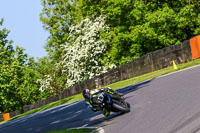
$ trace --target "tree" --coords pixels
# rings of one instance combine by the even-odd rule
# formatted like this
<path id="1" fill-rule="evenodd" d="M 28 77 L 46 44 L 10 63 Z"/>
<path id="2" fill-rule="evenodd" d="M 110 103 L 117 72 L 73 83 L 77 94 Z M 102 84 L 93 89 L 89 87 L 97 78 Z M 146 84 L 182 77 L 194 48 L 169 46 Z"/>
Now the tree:
<path id="1" fill-rule="evenodd" d="M 59 60 L 61 52 L 62 51 L 61 46 L 66 40 L 68 38 L 69 28 L 73 23 L 75 21 L 75 17 L 79 15 L 77 14 L 76 13 L 76 1 L 74 0 L 41 0 L 43 7 L 42 13 L 40 14 L 40 18 L 44 25 L 44 27 L 48 32 L 49 30 L 50 35 L 46 44 L 46 51 L 49 52 L 50 57 L 56 60 L 54 63 L 58 60 Z"/>
<path id="2" fill-rule="evenodd" d="M 41 90 L 48 90 L 44 88 L 49 88 L 51 94 L 59 92 L 65 87 L 69 86 L 92 77 L 101 73 L 113 64 L 119 66 L 124 64 L 147 53 L 172 45 L 176 45 L 200 32 L 200 7 L 199 9 L 200 2 L 195 0 L 191 1 L 185 0 L 173 1 L 165 0 L 159 1 L 161 0 L 76 0 L 72 1 L 66 0 L 42 0 L 44 8 L 41 14 L 41 19 L 44 24 L 45 29 L 51 33 L 46 48 L 50 56 L 46 66 L 48 69 L 40 81 L 41 85 L 42 85 Z M 86 32 L 83 32 L 86 25 L 84 18 L 88 18 L 93 24 L 99 16 L 105 16 L 106 18 L 104 24 L 110 27 L 108 32 L 100 32 L 99 37 L 100 38 L 90 39 L 96 42 L 103 40 L 107 42 L 101 41 L 98 47 L 100 47 L 104 54 L 100 52 L 98 56 L 88 55 L 93 53 L 97 47 L 92 47 L 96 45 L 96 44 L 80 38 L 84 37 Z M 86 55 L 79 53 L 81 51 Z M 100 68 L 96 68 L 99 64 Z M 98 73 L 94 73 L 95 69 Z M 94 60 L 98 63 L 92 62 Z M 83 49 L 87 47 L 89 49 Z M 94 69 L 90 66 L 94 66 Z M 80 26 L 81 23 L 83 27 Z"/>
<path id="3" fill-rule="evenodd" d="M 19 94 L 18 95 L 19 90 L 19 86 L 23 81 L 21 80 L 23 69 L 25 68 L 24 63 L 26 60 L 26 55 L 22 53 L 23 49 L 19 47 L 16 48 L 16 52 L 13 47 L 7 39 L 6 41 L 6 38 L 8 34 L 8 30 L 4 29 L 3 28 L 3 33 L 1 30 L 1 40 L 0 47 L 1 51 L 0 52 L 0 97 L 1 111 L 4 112 L 16 110 L 22 110 L 23 103 L 21 98 Z"/>
<path id="4" fill-rule="evenodd" d="M 20 99 L 19 96 L 16 96 L 16 92 L 15 91 L 17 84 L 15 81 L 16 77 L 15 73 L 17 73 L 17 68 L 16 66 L 17 62 L 13 58 L 15 54 L 15 52 L 11 44 L 13 42 L 6 39 L 8 35 L 9 32 L 10 31 L 4 28 L 5 29 L 0 30 L 0 111 L 2 112 L 7 111 L 14 110 L 15 106 L 19 107 L 20 104 L 19 99 Z M 3 23 L 3 19 L 1 19 L 0 24 L 1 27 Z"/>
<path id="5" fill-rule="evenodd" d="M 74 26 L 71 26 L 69 36 L 65 44 L 62 45 L 63 49 L 62 55 L 62 60 L 57 64 L 57 68 L 62 68 L 62 75 L 66 78 L 65 87 L 68 87 L 80 82 L 91 78 L 102 73 L 107 71 L 109 68 L 114 66 L 106 65 L 108 66 L 107 68 L 103 61 L 104 54 L 105 56 L 106 44 L 105 46 L 106 40 L 101 39 L 101 32 L 108 32 L 109 27 L 105 24 L 105 18 L 101 16 L 92 20 L 88 18 L 83 19 L 80 23 Z M 43 90 L 48 89 L 52 89 L 52 84 L 53 80 L 52 76 L 48 75 L 46 75 L 46 79 L 44 80 L 40 80 L 41 85 L 43 88 Z"/>
<path id="6" fill-rule="evenodd" d="M 41 75 L 40 78 L 37 79 L 37 81 L 40 85 L 40 91 L 48 96 L 57 94 L 57 93 L 61 92 L 65 88 L 66 76 L 62 74 L 62 66 L 58 66 L 57 64 L 59 63 L 53 64 L 51 59 L 48 57 L 42 57 L 44 58 L 40 58 L 38 62 L 37 70 L 40 74 Z"/>
<path id="7" fill-rule="evenodd" d="M 99 16 L 92 20 L 88 18 L 82 20 L 80 23 L 76 25 L 71 27 L 70 30 L 69 38 L 67 39 L 67 43 L 63 46 L 64 50 L 63 51 L 62 61 L 60 62 L 63 67 L 63 71 L 62 71 L 66 76 L 67 80 L 66 85 L 70 86 L 80 82 L 91 78 L 95 76 L 105 72 L 108 70 L 103 63 L 103 58 L 105 55 L 106 47 L 105 42 L 106 44 L 106 39 L 102 39 L 100 33 L 103 32 L 108 32 L 109 27 L 105 24 L 105 18 L 101 16 Z"/>
<path id="8" fill-rule="evenodd" d="M 194 1 L 189 4 L 187 0 L 173 1 L 166 1 L 168 0 L 161 1 L 155 0 L 151 1 L 147 0 L 143 1 L 139 0 L 104 0 L 100 1 L 88 0 L 79 0 L 79 7 L 81 16 L 90 16 L 93 14 L 102 14 L 106 15 L 108 19 L 106 23 L 111 27 L 109 36 L 110 40 L 107 47 L 107 57 L 104 59 L 117 65 L 121 65 L 126 63 L 145 54 L 165 47 L 171 45 L 178 44 L 186 39 L 189 39 L 196 34 L 199 34 L 199 16 L 200 8 L 198 8 L 200 3 L 199 1 Z"/>
<path id="9" fill-rule="evenodd" d="M 21 110 L 22 112 L 24 105 L 33 103 L 43 98 L 42 95 L 39 90 L 39 84 L 36 82 L 39 77 L 39 73 L 36 72 L 36 65 L 33 58 L 28 58 L 28 55 L 24 53 L 24 48 L 18 46 L 14 49 L 12 45 L 12 41 L 8 41 L 7 38 L 9 32 L 10 31 L 4 28 L 1 30 L 0 28 L 0 112 L 9 112 L 17 110 Z M 3 22 L 3 18 L 0 22 L 0 26 L 2 26 Z"/>
<path id="10" fill-rule="evenodd" d="M 19 78 L 22 82 L 17 89 L 18 91 L 17 93 L 20 95 L 21 99 L 23 105 L 26 105 L 34 103 L 41 100 L 42 99 L 47 98 L 49 96 L 47 92 L 42 92 L 39 90 L 40 86 L 39 82 L 38 84 L 37 81 L 40 77 L 41 79 L 41 73 L 37 70 L 38 68 L 38 63 L 35 62 L 33 57 L 32 57 L 28 59 L 27 64 L 25 64 L 25 66 L 22 72 L 22 74 L 23 76 L 18 78 L 19 81 Z"/>

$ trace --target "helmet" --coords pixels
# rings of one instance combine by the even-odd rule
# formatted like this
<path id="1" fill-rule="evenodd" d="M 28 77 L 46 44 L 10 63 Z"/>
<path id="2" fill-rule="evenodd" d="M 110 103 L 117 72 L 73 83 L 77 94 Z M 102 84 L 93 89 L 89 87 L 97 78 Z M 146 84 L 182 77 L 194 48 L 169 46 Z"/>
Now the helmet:
<path id="1" fill-rule="evenodd" d="M 84 89 L 82 92 L 83 97 L 86 99 L 90 99 L 91 93 L 90 95 L 90 90 L 88 89 Z"/>

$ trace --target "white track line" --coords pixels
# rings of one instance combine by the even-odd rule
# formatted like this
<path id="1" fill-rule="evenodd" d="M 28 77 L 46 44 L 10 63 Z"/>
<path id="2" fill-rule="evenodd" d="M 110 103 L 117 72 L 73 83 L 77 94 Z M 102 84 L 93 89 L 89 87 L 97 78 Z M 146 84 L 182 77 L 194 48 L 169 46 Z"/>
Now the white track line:
<path id="1" fill-rule="evenodd" d="M 101 127 L 80 127 L 76 128 L 69 128 L 72 129 L 91 129 L 95 130 L 95 133 L 96 133 L 96 131 L 99 133 L 105 133 L 104 129 Z M 93 132 L 92 131 L 92 133 L 93 133 Z"/>
<path id="2" fill-rule="evenodd" d="M 176 133 L 195 133 L 193 131 L 195 130 L 193 129 L 198 129 L 200 121 L 200 118 L 197 119 L 184 127 L 177 131 Z M 198 132 L 195 132 L 196 133 L 200 133 L 200 131 L 196 131 Z"/>

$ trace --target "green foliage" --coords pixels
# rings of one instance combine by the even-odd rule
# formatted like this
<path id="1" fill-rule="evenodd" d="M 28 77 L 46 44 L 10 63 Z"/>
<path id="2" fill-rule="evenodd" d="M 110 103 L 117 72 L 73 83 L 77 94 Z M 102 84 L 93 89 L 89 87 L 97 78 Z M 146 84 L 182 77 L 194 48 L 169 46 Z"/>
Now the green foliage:
<path id="1" fill-rule="evenodd" d="M 41 76 L 41 74 L 37 71 L 37 67 L 38 67 L 36 62 L 35 62 L 33 57 L 32 57 L 28 59 L 26 66 L 23 70 L 22 73 L 23 76 L 19 78 L 19 79 L 23 81 L 17 89 L 19 91 L 18 93 L 20 96 L 23 103 L 23 105 L 27 105 L 35 102 L 48 97 L 48 95 L 47 93 L 43 93 L 39 91 L 40 86 L 39 85 L 37 82 L 37 81 Z"/>
<path id="2" fill-rule="evenodd" d="M 44 132 L 47 133 L 95 133 L 99 132 L 94 129 L 89 129 L 85 128 L 87 129 L 64 129 L 60 130 L 50 131 Z"/>
<path id="3" fill-rule="evenodd" d="M 44 25 L 51 35 L 48 42 L 48 51 L 52 48 L 54 52 L 59 53 L 62 51 L 60 45 L 65 43 L 69 35 L 69 28 L 75 23 L 80 22 L 82 18 L 94 16 L 93 19 L 98 16 L 103 15 L 107 16 L 107 20 L 106 22 L 111 28 L 109 34 L 105 33 L 104 37 L 109 38 L 110 42 L 107 43 L 106 55 L 104 59 L 105 64 L 112 64 L 121 65 L 126 63 L 149 52 L 155 51 L 155 50 L 163 48 L 170 45 L 178 44 L 187 39 L 197 34 L 199 34 L 200 30 L 200 21 L 199 17 L 200 7 L 199 9 L 200 2 L 193 0 L 181 0 L 175 1 L 161 0 L 155 0 L 151 1 L 147 0 L 87 0 L 78 0 L 74 1 L 64 0 L 56 0 L 52 1 L 42 0 L 44 8 L 41 14 L 41 19 Z M 61 55 L 53 53 L 57 58 L 57 59 L 61 57 Z M 59 30 L 61 29 L 68 29 L 66 30 Z"/>
<path id="4" fill-rule="evenodd" d="M 110 41 L 108 44 L 107 55 L 108 55 L 105 61 L 113 63 L 119 65 L 125 64 L 133 59 L 141 56 L 145 54 L 165 47 L 171 45 L 180 43 L 186 39 L 191 39 L 189 38 L 199 33 L 200 27 L 200 23 L 199 19 L 200 7 L 199 9 L 200 2 L 194 1 L 183 0 L 175 1 L 162 1 L 156 0 L 152 1 L 144 0 L 146 1 L 136 0 L 103 0 L 99 1 L 89 0 L 79 0 L 79 7 L 83 16 L 90 16 L 93 14 L 102 14 L 106 15 L 108 19 L 107 22 L 110 26 L 111 30 L 109 35 Z"/>
<path id="5" fill-rule="evenodd" d="M 102 56 L 103 58 L 106 47 L 105 49 L 105 40 L 101 40 L 100 37 L 100 33 L 104 31 L 108 31 L 109 27 L 105 24 L 105 18 L 101 16 L 93 20 L 89 20 L 91 19 L 86 18 L 76 25 L 70 27 L 70 31 L 68 39 L 67 39 L 65 44 L 62 45 L 63 48 L 61 61 L 56 64 L 57 65 L 51 66 L 55 69 L 47 69 L 50 70 L 54 70 L 51 72 L 49 72 L 40 79 L 38 81 L 41 85 L 40 91 L 41 89 L 42 93 L 43 91 L 47 91 L 51 93 L 51 94 L 55 94 L 64 89 L 59 89 L 59 86 L 63 88 L 66 88 L 93 77 L 107 71 L 110 68 L 106 68 L 103 63 Z"/>
<path id="6" fill-rule="evenodd" d="M 41 0 L 41 1 L 43 8 L 41 15 L 40 13 L 40 18 L 44 25 L 45 30 L 49 31 L 50 35 L 46 44 L 45 48 L 48 53 L 49 53 L 49 57 L 45 57 L 39 60 L 38 65 L 38 71 L 41 75 L 41 77 L 38 81 L 41 85 L 40 90 L 41 92 L 48 93 L 47 95 L 53 95 L 57 93 L 62 91 L 65 87 L 66 79 L 67 81 L 66 76 L 62 75 L 62 66 L 57 66 L 56 64 L 61 61 L 62 53 L 62 49 L 61 45 L 65 44 L 66 41 L 69 36 L 69 29 L 74 22 L 76 21 L 75 17 L 80 16 L 76 13 L 77 11 L 77 5 L 76 0 Z M 45 83 L 49 83 L 50 84 L 45 84 Z"/>
<path id="7" fill-rule="evenodd" d="M 47 95 L 52 95 L 62 91 L 65 87 L 70 86 L 72 82 L 68 83 L 69 79 L 75 83 L 74 81 L 80 82 L 92 77 L 84 73 L 93 73 L 94 70 L 98 71 L 95 67 L 95 64 L 89 63 L 85 60 L 83 60 L 76 65 L 74 59 L 79 59 L 77 56 L 81 58 L 82 54 L 88 49 L 84 49 L 84 45 L 94 46 L 95 43 L 91 44 L 83 39 L 75 40 L 83 35 L 78 28 L 70 34 L 70 27 L 77 25 L 85 18 L 92 20 L 94 20 L 100 16 L 106 16 L 106 20 L 105 24 L 110 27 L 109 32 L 100 32 L 99 39 L 106 41 L 102 47 L 103 53 L 95 61 L 102 61 L 102 68 L 111 66 L 112 64 L 119 66 L 124 64 L 147 53 L 172 45 L 178 44 L 187 39 L 189 39 L 200 32 L 200 2 L 193 0 L 179 0 L 175 1 L 163 0 L 41 0 L 43 7 L 42 13 L 40 15 L 45 28 L 50 34 L 48 41 L 46 45 L 46 49 L 49 53 L 50 57 L 41 59 L 39 62 L 38 71 L 41 75 L 41 77 L 38 81 L 41 85 L 40 90 L 46 92 L 43 90 L 50 90 Z M 92 58 L 92 54 L 95 50 L 96 46 L 89 54 L 88 58 Z M 82 67 L 84 63 L 84 68 L 94 68 L 96 69 L 89 69 L 83 70 Z M 68 37 L 74 33 L 75 39 Z M 74 73 L 78 73 L 79 76 L 71 74 L 70 71 Z M 60 61 L 64 65 L 58 65 Z M 66 76 L 61 72 L 65 71 Z M 63 60 L 64 54 L 66 58 Z M 75 44 L 80 43 L 80 46 Z M 65 45 L 65 48 L 60 46 Z"/>
<path id="8" fill-rule="evenodd" d="M 7 38 L 9 32 L 8 30 L 4 28 L 5 29 L 0 30 L 0 112 L 9 112 L 17 110 L 22 110 L 23 105 L 30 104 L 41 99 L 42 95 L 39 90 L 39 86 L 36 82 L 39 77 L 39 75 L 36 71 L 36 63 L 35 63 L 33 58 L 28 58 L 27 54 L 24 54 L 24 49 L 18 46 L 14 49 L 12 45 L 12 41 L 9 41 L 5 38 Z M 3 20 L 0 21 L 0 26 L 2 26 Z"/>
<path id="9" fill-rule="evenodd" d="M 54 95 L 64 90 L 66 81 L 66 75 L 63 75 L 62 72 L 63 69 L 62 66 L 58 66 L 58 64 L 54 64 L 54 62 L 48 57 L 44 57 L 39 59 L 37 68 L 37 72 L 40 73 L 40 78 L 37 79 L 38 84 L 40 84 L 40 89 L 41 93 L 46 94 L 44 95 L 48 96 Z"/>
<path id="10" fill-rule="evenodd" d="M 42 13 L 40 15 L 41 21 L 43 22 L 44 26 L 45 29 L 49 31 L 50 35 L 47 43 L 46 44 L 46 49 L 49 53 L 50 56 L 56 60 L 60 58 L 61 50 L 62 52 L 60 45 L 65 43 L 66 39 L 68 38 L 69 28 L 71 26 L 75 19 L 74 18 L 77 14 L 75 13 L 76 9 L 76 4 L 75 0 L 41 0 L 43 7 Z"/>

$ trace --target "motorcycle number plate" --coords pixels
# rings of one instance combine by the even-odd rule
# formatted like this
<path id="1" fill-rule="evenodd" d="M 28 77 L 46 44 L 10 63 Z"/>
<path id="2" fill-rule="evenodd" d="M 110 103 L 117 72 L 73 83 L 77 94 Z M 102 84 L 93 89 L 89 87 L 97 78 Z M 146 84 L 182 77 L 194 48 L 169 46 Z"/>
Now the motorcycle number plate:
<path id="1" fill-rule="evenodd" d="M 97 98 L 98 103 L 102 103 L 104 98 L 103 94 L 101 93 L 97 95 L 98 99 Z"/>

